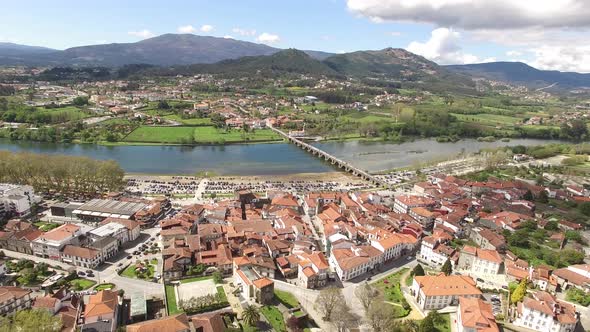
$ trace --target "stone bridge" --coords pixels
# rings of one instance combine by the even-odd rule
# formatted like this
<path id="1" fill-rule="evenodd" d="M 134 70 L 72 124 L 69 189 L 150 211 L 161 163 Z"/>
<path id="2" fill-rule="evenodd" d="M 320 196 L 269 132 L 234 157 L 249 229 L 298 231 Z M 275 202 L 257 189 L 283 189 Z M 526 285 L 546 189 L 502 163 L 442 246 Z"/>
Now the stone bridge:
<path id="1" fill-rule="evenodd" d="M 330 163 L 336 167 L 363 179 L 376 185 L 388 188 L 389 184 L 386 182 L 381 180 L 365 171 L 358 168 L 349 163 L 338 158 L 305 142 L 282 131 L 271 126 L 271 129 L 285 138 L 291 143 L 292 143 L 315 156 Z"/>

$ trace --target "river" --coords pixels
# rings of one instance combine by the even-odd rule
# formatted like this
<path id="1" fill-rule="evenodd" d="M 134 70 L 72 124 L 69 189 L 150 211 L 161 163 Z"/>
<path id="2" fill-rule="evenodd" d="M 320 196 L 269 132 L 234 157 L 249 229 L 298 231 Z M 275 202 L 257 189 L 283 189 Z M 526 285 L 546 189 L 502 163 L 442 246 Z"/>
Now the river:
<path id="1" fill-rule="evenodd" d="M 333 167 L 291 144 L 284 143 L 270 144 L 254 144 L 215 146 L 108 146 L 85 144 L 66 144 L 56 143 L 12 141 L 0 138 L 0 150 L 25 151 L 40 153 L 86 156 L 97 159 L 117 161 L 126 172 L 133 173 L 164 174 L 181 174 L 192 175 L 200 171 L 212 171 L 220 175 L 282 175 L 300 173 L 311 173 L 334 172 Z M 483 148 L 511 145 L 535 145 L 552 143 L 556 141 L 529 139 L 515 139 L 508 142 L 480 142 L 468 139 L 453 143 L 439 143 L 431 139 L 421 139 L 399 144 L 383 142 L 370 142 L 354 141 L 313 143 L 319 148 L 370 172 L 413 165 L 419 162 L 455 156 L 462 152 L 476 152 Z"/>

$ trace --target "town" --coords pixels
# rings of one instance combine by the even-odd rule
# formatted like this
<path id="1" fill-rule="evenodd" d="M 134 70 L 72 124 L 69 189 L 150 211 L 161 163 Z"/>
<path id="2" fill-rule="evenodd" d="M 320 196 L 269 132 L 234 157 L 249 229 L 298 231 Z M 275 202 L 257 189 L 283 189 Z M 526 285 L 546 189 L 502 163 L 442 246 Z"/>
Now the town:
<path id="1" fill-rule="evenodd" d="M 173 324 L 177 331 L 275 330 L 357 330 L 390 331 L 394 326 L 417 325 L 442 331 L 484 330 L 489 331 L 573 331 L 587 326 L 590 274 L 587 223 L 573 222 L 590 214 L 590 193 L 585 182 L 570 178 L 565 182 L 543 180 L 505 179 L 491 175 L 485 180 L 472 178 L 482 171 L 454 176 L 437 172 L 442 166 L 413 171 L 413 180 L 391 189 L 360 182 L 328 185 L 312 184 L 255 185 L 248 183 L 178 176 L 168 182 L 155 182 L 129 179 L 125 190 L 82 201 L 60 201 L 38 195 L 30 185 L 1 184 L 1 211 L 7 220 L 0 235 L 2 295 L 0 312 L 5 315 L 28 309 L 49 311 L 62 331 L 150 331 Z M 502 172 L 528 167 L 531 173 L 535 168 L 530 156 L 514 155 L 514 160 L 528 163 L 502 166 Z M 203 189 L 202 181 L 224 184 L 217 195 Z M 186 193 L 201 191 L 189 200 L 169 195 L 179 189 Z"/>

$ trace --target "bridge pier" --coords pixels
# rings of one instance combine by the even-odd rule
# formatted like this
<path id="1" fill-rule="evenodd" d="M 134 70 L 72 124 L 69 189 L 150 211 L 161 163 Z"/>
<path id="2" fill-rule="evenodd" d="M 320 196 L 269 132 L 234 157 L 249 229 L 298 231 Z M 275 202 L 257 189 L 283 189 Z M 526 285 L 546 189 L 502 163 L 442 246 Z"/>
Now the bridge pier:
<path id="1" fill-rule="evenodd" d="M 328 162 L 349 173 L 362 179 L 375 185 L 388 187 L 388 184 L 362 170 L 355 167 L 309 144 L 294 137 L 290 136 L 284 132 L 274 127 L 270 127 L 270 129 L 287 139 L 288 142 L 292 143 L 315 156 Z"/>

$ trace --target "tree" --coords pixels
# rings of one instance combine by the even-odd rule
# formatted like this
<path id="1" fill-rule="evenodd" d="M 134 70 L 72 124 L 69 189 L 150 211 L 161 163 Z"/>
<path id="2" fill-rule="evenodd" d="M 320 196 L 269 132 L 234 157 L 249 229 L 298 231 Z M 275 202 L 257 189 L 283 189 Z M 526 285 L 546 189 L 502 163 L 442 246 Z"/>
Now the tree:
<path id="1" fill-rule="evenodd" d="M 527 289 L 528 279 L 524 277 L 514 291 L 512 292 L 510 300 L 512 304 L 515 304 L 523 300 L 526 294 Z"/>
<path id="2" fill-rule="evenodd" d="M 61 319 L 57 316 L 52 316 L 47 310 L 26 310 L 18 311 L 15 315 L 4 320 L 5 321 L 0 320 L 0 331 L 4 332 L 15 331 L 28 331 L 51 332 L 56 332 L 61 331 L 62 325 Z"/>
<path id="3" fill-rule="evenodd" d="M 162 100 L 158 102 L 157 108 L 162 110 L 166 110 L 170 109 L 170 106 L 167 101 L 163 100 Z"/>
<path id="4" fill-rule="evenodd" d="M 257 324 L 260 319 L 260 314 L 259 310 L 256 306 L 252 305 L 248 305 L 244 310 L 242 314 L 242 318 L 246 324 L 253 327 L 257 325 Z"/>
<path id="5" fill-rule="evenodd" d="M 80 96 L 78 97 L 77 97 L 73 100 L 73 104 L 76 106 L 83 106 L 88 105 L 88 101 L 89 101 L 88 97 Z"/>
<path id="6" fill-rule="evenodd" d="M 582 140 L 588 136 L 588 129 L 585 121 L 580 119 L 576 119 L 568 123 L 564 123 L 561 128 L 561 135 L 565 138 L 576 140 Z"/>
<path id="7" fill-rule="evenodd" d="M 392 327 L 394 321 L 392 308 L 388 305 L 383 305 L 383 302 L 379 301 L 374 301 L 370 306 L 367 313 L 367 318 L 369 323 L 375 332 L 389 331 Z"/>
<path id="8" fill-rule="evenodd" d="M 339 303 L 345 303 L 345 299 L 340 289 L 335 287 L 329 287 L 321 290 L 316 300 L 315 307 L 319 311 L 323 314 L 323 319 L 328 321 L 331 320 L 333 311 Z"/>
<path id="9" fill-rule="evenodd" d="M 213 279 L 216 284 L 220 284 L 223 283 L 223 277 L 220 271 L 215 271 L 212 276 L 213 276 Z"/>
<path id="10" fill-rule="evenodd" d="M 378 294 L 378 293 L 377 289 L 376 289 L 367 283 L 364 283 L 356 288 L 355 290 L 355 294 L 365 309 L 365 310 L 369 309 L 370 306 L 372 302 Z"/>
<path id="11" fill-rule="evenodd" d="M 420 264 L 417 264 L 412 271 L 412 276 L 425 276 L 425 272 L 423 268 Z"/>
<path id="12" fill-rule="evenodd" d="M 537 202 L 541 203 L 545 203 L 545 204 L 549 202 L 549 199 L 546 191 L 544 190 L 542 191 L 541 191 L 537 198 Z"/>
<path id="13" fill-rule="evenodd" d="M 338 302 L 335 307 L 331 315 L 331 320 L 339 332 L 340 331 L 347 331 L 351 328 L 355 326 L 358 319 L 351 311 L 344 300 L 339 302 Z"/>
<path id="14" fill-rule="evenodd" d="M 581 211 L 580 212 L 587 216 L 590 216 L 590 202 L 584 202 L 577 208 Z"/>
<path id="15" fill-rule="evenodd" d="M 443 265 L 441 269 L 441 270 L 444 274 L 448 276 L 452 274 L 452 267 L 450 259 L 447 259 Z"/>
<path id="16" fill-rule="evenodd" d="M 529 201 L 533 201 L 534 199 L 534 197 L 531 191 L 530 190 L 526 190 L 528 191 L 523 195 L 523 199 Z"/>
<path id="17" fill-rule="evenodd" d="M 437 329 L 435 327 L 434 321 L 430 315 L 427 315 L 420 323 L 419 327 L 418 328 L 418 332 L 430 332 L 437 331 Z"/>

